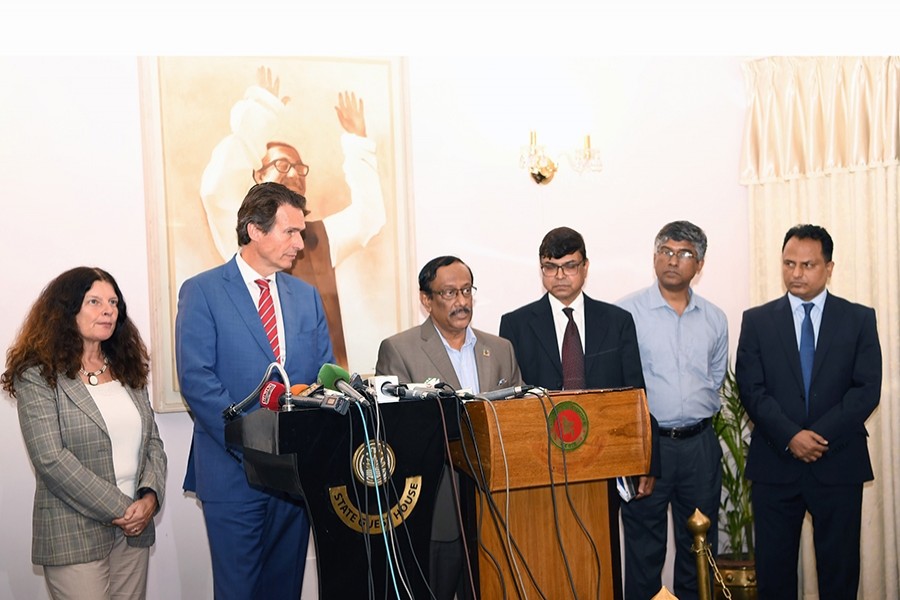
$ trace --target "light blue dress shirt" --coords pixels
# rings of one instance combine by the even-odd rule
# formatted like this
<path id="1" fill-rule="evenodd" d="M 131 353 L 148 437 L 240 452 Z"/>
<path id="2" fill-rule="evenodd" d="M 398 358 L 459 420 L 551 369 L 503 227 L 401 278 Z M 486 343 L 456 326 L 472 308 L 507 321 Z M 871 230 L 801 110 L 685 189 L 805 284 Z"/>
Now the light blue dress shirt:
<path id="1" fill-rule="evenodd" d="M 690 290 L 690 302 L 681 316 L 662 297 L 657 282 L 619 301 L 618 305 L 631 313 L 635 322 L 649 408 L 663 428 L 682 427 L 692 425 L 715 414 L 721 407 L 719 392 L 726 373 L 728 356 L 728 335 L 727 320 L 723 311 Z"/>
<path id="2" fill-rule="evenodd" d="M 462 389 L 470 390 L 474 394 L 480 393 L 475 355 L 474 349 L 477 339 L 471 327 L 467 327 L 466 332 L 466 337 L 463 346 L 458 350 L 451 347 L 439 330 L 435 328 L 447 352 Z"/>

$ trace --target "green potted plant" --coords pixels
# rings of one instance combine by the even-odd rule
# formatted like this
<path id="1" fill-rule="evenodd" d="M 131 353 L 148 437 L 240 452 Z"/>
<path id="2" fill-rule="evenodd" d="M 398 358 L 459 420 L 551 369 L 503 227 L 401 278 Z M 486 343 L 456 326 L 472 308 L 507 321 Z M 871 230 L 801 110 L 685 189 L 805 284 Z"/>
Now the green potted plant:
<path id="1" fill-rule="evenodd" d="M 752 483 L 745 478 L 746 460 L 749 448 L 749 436 L 752 425 L 741 402 L 733 370 L 729 365 L 720 394 L 722 401 L 721 411 L 713 417 L 713 427 L 723 446 L 722 471 L 722 495 L 719 518 L 719 530 L 723 537 L 725 552 L 718 555 L 716 561 L 719 571 L 733 598 L 757 599 L 753 535 L 753 516 L 750 492 Z M 717 598 L 726 598 L 718 579 L 714 577 Z"/>

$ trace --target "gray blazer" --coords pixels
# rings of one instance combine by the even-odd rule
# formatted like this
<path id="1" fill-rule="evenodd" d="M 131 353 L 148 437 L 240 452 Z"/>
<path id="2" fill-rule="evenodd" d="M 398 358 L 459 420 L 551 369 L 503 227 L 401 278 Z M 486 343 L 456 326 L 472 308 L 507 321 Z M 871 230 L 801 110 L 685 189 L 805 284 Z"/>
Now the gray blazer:
<path id="1" fill-rule="evenodd" d="M 430 317 L 421 325 L 414 327 L 383 340 L 379 349 L 375 373 L 381 375 L 397 375 L 400 383 L 422 382 L 431 377 L 437 377 L 459 390 L 460 383 L 441 339 Z M 512 346 L 508 340 L 474 329 L 477 340 L 474 349 L 480 392 L 486 392 L 522 384 L 522 379 Z"/>
<path id="2" fill-rule="evenodd" d="M 96 405 L 83 383 L 60 374 L 55 388 L 48 385 L 35 366 L 26 370 L 15 383 L 19 420 L 27 450 L 35 471 L 36 487 L 34 501 L 32 563 L 43 565 L 68 565 L 98 560 L 109 555 L 118 529 L 110 521 L 122 516 L 133 501 L 117 487 L 112 457 L 112 448 L 106 425 Z M 164 497 L 166 473 L 166 457 L 150 405 L 146 388 L 138 390 L 126 388 L 140 415 L 142 426 L 141 448 L 136 489 L 148 488 L 154 491 L 161 506 Z M 152 520 L 141 535 L 127 538 L 127 544 L 136 547 L 150 547 L 156 539 Z"/>
<path id="3" fill-rule="evenodd" d="M 452 363 L 430 316 L 421 326 L 414 327 L 383 340 L 379 349 L 376 370 L 377 375 L 396 375 L 401 383 L 421 383 L 434 376 L 458 390 L 461 386 Z M 477 340 L 474 349 L 480 392 L 488 392 L 506 387 L 523 385 L 522 379 L 511 343 L 507 340 L 473 328 Z M 457 539 L 460 534 L 457 522 L 449 468 L 445 468 L 438 487 L 431 538 L 436 541 L 447 542 Z"/>

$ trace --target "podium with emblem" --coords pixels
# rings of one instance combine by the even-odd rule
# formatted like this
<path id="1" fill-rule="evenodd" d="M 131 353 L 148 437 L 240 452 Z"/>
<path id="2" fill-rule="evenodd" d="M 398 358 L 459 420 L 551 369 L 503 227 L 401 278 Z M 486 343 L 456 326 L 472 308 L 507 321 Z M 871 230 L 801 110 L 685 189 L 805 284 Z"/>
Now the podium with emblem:
<path id="1" fill-rule="evenodd" d="M 615 478 L 648 473 L 651 455 L 651 423 L 644 390 L 562 392 L 544 396 L 488 403 L 468 402 L 465 409 L 472 427 L 464 423 L 461 440 L 452 444 L 454 466 L 469 476 L 462 505 L 467 516 L 467 539 L 481 542 L 467 544 L 481 598 L 525 597 L 568 598 L 622 598 L 621 567 L 618 534 L 618 503 Z"/>
<path id="2" fill-rule="evenodd" d="M 278 412 L 258 409 L 226 425 L 226 441 L 242 451 L 245 470 L 251 484 L 288 493 L 305 501 L 315 542 L 320 599 L 430 597 L 427 585 L 429 546 L 434 500 L 445 460 L 444 425 L 454 438 L 458 433 L 457 400 L 444 400 L 379 404 L 378 439 L 371 411 L 367 411 L 365 424 L 355 406 L 345 415 L 319 409 L 300 409 Z"/>

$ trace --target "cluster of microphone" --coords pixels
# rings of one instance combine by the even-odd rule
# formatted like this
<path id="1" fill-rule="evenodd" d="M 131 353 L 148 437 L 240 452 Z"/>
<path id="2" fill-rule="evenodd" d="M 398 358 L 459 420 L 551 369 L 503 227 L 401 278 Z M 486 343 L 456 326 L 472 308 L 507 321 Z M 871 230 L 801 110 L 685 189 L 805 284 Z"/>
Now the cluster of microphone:
<path id="1" fill-rule="evenodd" d="M 296 408 L 319 408 L 345 415 L 354 402 L 368 407 L 375 401 L 378 394 L 395 397 L 401 400 L 438 400 L 444 398 L 456 398 L 460 400 L 485 400 L 492 401 L 520 397 L 536 387 L 528 385 L 509 387 L 476 395 L 466 392 L 457 392 L 448 385 L 438 382 L 433 385 L 401 384 L 388 381 L 381 383 L 377 391 L 357 374 L 352 374 L 338 365 L 327 363 L 321 367 L 315 383 L 290 385 L 287 375 L 279 363 L 272 363 L 267 370 L 259 386 L 249 396 L 239 403 L 230 406 L 222 412 L 226 420 L 232 420 L 257 400 L 260 407 L 273 411 L 287 411 Z M 274 370 L 278 370 L 283 381 L 269 379 Z"/>

